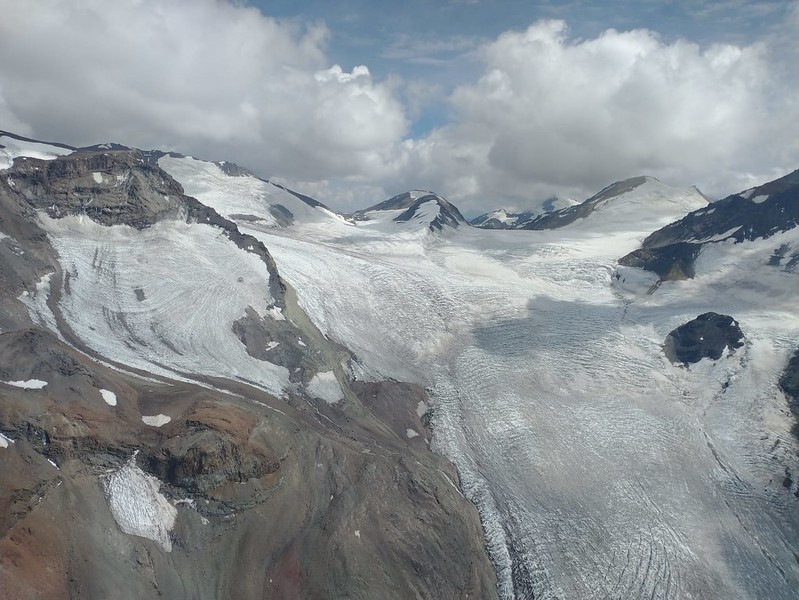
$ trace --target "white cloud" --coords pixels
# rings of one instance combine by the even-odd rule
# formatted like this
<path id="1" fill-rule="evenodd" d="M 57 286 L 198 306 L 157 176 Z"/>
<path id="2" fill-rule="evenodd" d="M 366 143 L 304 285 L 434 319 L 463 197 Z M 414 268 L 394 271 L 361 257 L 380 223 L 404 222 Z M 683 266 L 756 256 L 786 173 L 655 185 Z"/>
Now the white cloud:
<path id="1" fill-rule="evenodd" d="M 0 128 L 73 144 L 115 141 L 141 147 L 174 149 L 212 160 L 232 160 L 346 211 L 358 208 L 411 188 L 435 189 L 471 213 L 501 206 L 521 208 L 555 193 L 583 199 L 614 180 L 647 173 L 678 185 L 696 184 L 712 196 L 729 193 L 793 170 L 799 161 L 799 114 L 795 62 L 797 10 L 783 30 L 768 32 L 784 60 L 780 64 L 768 44 L 700 46 L 684 39 L 666 43 L 650 30 L 606 31 L 594 39 L 571 40 L 563 21 L 539 21 L 522 31 L 510 31 L 472 51 L 476 38 L 449 38 L 432 42 L 409 38 L 384 48 L 383 52 L 411 52 L 406 59 L 460 55 L 479 56 L 479 77 L 460 71 L 467 79 L 448 97 L 435 77 L 375 80 L 365 65 L 346 71 L 328 59 L 326 48 L 330 34 L 325 25 L 277 21 L 246 5 L 220 0 L 38 0 L 34 3 L 0 0 Z M 407 137 L 409 121 L 432 111 L 452 115 L 451 123 L 417 139 Z"/>
<path id="2" fill-rule="evenodd" d="M 562 21 L 539 21 L 524 31 L 506 32 L 482 48 L 484 71 L 478 81 L 457 87 L 450 100 L 457 113 L 456 121 L 422 139 L 407 142 L 400 168 L 430 181 L 420 183 L 437 189 L 468 210 L 478 210 L 499 202 L 520 208 L 527 201 L 557 193 L 583 198 L 615 180 L 641 174 L 655 175 L 673 184 L 699 184 L 712 194 L 726 194 L 797 168 L 799 156 L 795 126 L 797 121 L 796 92 L 787 81 L 774 81 L 765 44 L 747 46 L 715 45 L 705 48 L 684 40 L 665 44 L 654 32 L 643 30 L 624 32 L 609 30 L 594 39 L 572 41 Z"/>
<path id="3" fill-rule="evenodd" d="M 217 0 L 73 0 L 37 0 L 36 7 L 13 0 L 0 0 L 0 83 L 0 117 L 18 127 L 75 144 L 88 144 L 109 139 L 142 147 L 168 147 L 211 158 L 238 161 L 267 175 L 301 176 L 310 179 L 368 173 L 381 164 L 383 154 L 404 136 L 407 126 L 404 110 L 390 85 L 373 82 L 367 67 L 355 67 L 350 74 L 329 63 L 324 53 L 329 31 L 323 25 L 300 26 L 267 18 L 256 9 Z"/>

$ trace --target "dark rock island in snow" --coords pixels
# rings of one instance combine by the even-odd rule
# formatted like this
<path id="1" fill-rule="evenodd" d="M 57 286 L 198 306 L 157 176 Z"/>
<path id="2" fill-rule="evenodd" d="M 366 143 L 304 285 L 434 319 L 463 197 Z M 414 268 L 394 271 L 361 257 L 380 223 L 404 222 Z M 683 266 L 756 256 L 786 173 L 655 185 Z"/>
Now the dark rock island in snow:
<path id="1" fill-rule="evenodd" d="M 730 316 L 709 312 L 700 315 L 694 319 L 678 327 L 669 333 L 664 344 L 664 350 L 668 358 L 674 362 L 695 363 L 704 358 L 719 359 L 727 348 L 733 350 L 742 346 L 744 337 L 738 323 Z"/>

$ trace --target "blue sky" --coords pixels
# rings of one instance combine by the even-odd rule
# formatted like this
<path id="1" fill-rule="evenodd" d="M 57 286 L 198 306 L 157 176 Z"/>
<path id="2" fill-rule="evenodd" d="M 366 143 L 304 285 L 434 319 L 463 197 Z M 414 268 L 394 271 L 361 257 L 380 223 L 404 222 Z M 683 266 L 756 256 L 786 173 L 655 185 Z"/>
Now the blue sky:
<path id="1" fill-rule="evenodd" d="M 799 167 L 799 47 L 799 2 L 779 0 L 544 2 L 513 0 L 408 0 L 404 2 L 248 0 L 0 0 L 0 129 L 78 145 L 114 141 L 137 147 L 175 150 L 207 159 L 232 161 L 344 211 L 358 209 L 410 189 L 430 189 L 445 196 L 470 215 L 501 207 L 517 210 L 533 208 L 554 194 L 583 200 L 611 182 L 645 173 L 676 186 L 696 185 L 712 198 L 723 196 L 775 178 Z"/>

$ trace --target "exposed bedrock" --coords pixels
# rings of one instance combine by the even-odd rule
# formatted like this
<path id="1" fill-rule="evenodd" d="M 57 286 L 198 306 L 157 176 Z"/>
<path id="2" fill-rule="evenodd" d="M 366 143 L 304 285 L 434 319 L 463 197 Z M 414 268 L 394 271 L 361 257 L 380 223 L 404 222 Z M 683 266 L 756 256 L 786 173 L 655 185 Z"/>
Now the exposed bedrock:
<path id="1" fill-rule="evenodd" d="M 666 355 L 672 362 L 695 363 L 704 358 L 720 359 L 725 349 L 734 350 L 743 345 L 744 336 L 738 324 L 731 316 L 709 312 L 700 315 L 694 319 L 678 327 L 669 333 L 664 343 L 664 351 Z"/>
<path id="2" fill-rule="evenodd" d="M 494 573 L 485 553 L 477 510 L 456 490 L 457 476 L 449 462 L 427 450 L 423 435 L 409 440 L 403 432 L 412 426 L 422 430 L 415 408 L 425 397 L 423 390 L 389 382 L 355 386 L 389 398 L 405 400 L 390 424 L 375 417 L 383 408 L 359 416 L 325 407 L 328 418 L 321 418 L 312 405 L 298 398 L 286 403 L 252 390 L 250 400 L 178 382 L 163 384 L 130 377 L 97 364 L 45 332 L 34 330 L 0 334 L 0 357 L 16 354 L 15 367 L 1 373 L 8 380 L 35 377 L 47 382 L 43 389 L 22 389 L 0 383 L 0 430 L 6 445 L 0 451 L 0 597 L 24 599 L 81 597 L 146 598 L 496 598 Z M 146 504 L 138 510 L 132 498 L 117 498 L 113 506 L 134 511 L 126 516 L 112 512 L 111 496 L 138 483 L 150 487 L 176 510 L 174 520 L 160 524 L 170 543 L 126 533 L 120 520 L 159 519 Z M 170 422 L 158 427 L 144 424 L 142 415 L 168 414 Z M 105 402 L 100 389 L 115 391 L 116 405 Z M 118 481 L 139 472 L 139 481 Z M 115 488 L 106 484 L 115 475 Z"/>

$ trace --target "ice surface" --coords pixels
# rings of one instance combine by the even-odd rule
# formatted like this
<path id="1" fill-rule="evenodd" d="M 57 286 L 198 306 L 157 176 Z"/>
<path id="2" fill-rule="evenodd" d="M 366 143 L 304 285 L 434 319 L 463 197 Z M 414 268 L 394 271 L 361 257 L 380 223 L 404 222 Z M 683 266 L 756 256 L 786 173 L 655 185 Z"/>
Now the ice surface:
<path id="1" fill-rule="evenodd" d="M 59 338 L 63 340 L 63 335 L 59 332 L 55 316 L 47 303 L 50 292 L 52 273 L 47 273 L 37 282 L 35 290 L 31 293 L 23 292 L 19 298 L 28 310 L 32 321 L 36 324 L 57 334 Z"/>
<path id="2" fill-rule="evenodd" d="M 29 380 L 8 381 L 2 382 L 8 385 L 29 390 L 43 389 L 47 385 L 46 381 L 35 379 L 31 379 Z"/>
<path id="3" fill-rule="evenodd" d="M 41 219 L 60 258 L 65 274 L 64 290 L 59 306 L 74 331 L 83 342 L 103 356 L 116 362 L 162 375 L 202 378 L 215 376 L 243 380 L 280 396 L 289 382 L 286 368 L 252 358 L 232 330 L 232 323 L 244 316 L 248 306 L 263 316 L 273 304 L 269 289 L 269 274 L 265 264 L 257 255 L 238 249 L 217 227 L 174 221 L 163 221 L 141 231 L 125 226 L 105 227 L 85 218 L 71 217 L 55 220 L 42 215 Z M 144 291 L 144 298 L 140 300 L 135 290 Z"/>
<path id="4" fill-rule="evenodd" d="M 109 390 L 103 389 L 99 389 L 100 393 L 103 399 L 108 405 L 113 406 L 117 406 L 117 401 L 116 394 Z"/>
<path id="5" fill-rule="evenodd" d="M 135 455 L 128 463 L 105 480 L 105 489 L 110 510 L 116 522 L 124 533 L 143 537 L 156 542 L 167 552 L 171 552 L 172 544 L 169 534 L 175 523 L 177 511 L 160 492 L 160 482 L 155 478 L 143 472 L 135 463 Z"/>
<path id="6" fill-rule="evenodd" d="M 335 404 L 344 398 L 344 395 L 333 371 L 321 372 L 316 374 L 307 385 L 308 392 L 314 397 L 323 400 L 329 404 Z"/>
<path id="7" fill-rule="evenodd" d="M 795 274 L 764 266 L 778 245 L 799 243 L 797 230 L 746 244 L 709 243 L 696 262 L 696 279 L 665 283 L 651 295 L 652 274 L 618 267 L 615 260 L 637 247 L 648 232 L 706 203 L 687 191 L 676 198 L 655 184 L 626 199 L 626 212 L 608 209 L 563 230 L 534 232 L 461 229 L 446 238 L 409 234 L 407 229 L 378 226 L 305 227 L 282 236 L 256 231 L 275 257 L 280 273 L 296 288 L 299 301 L 322 332 L 354 351 L 362 377 L 412 381 L 431 388 L 433 446 L 456 462 L 465 494 L 479 507 L 503 598 L 612 598 L 795 599 L 799 568 L 794 558 L 799 533 L 794 496 L 781 485 L 785 467 L 798 468 L 785 399 L 775 386 L 778 374 L 799 337 Z M 688 369 L 670 364 L 661 348 L 670 330 L 710 310 L 734 316 L 748 338 L 746 346 L 718 361 L 704 360 Z"/>
<path id="8" fill-rule="evenodd" d="M 144 423 L 151 426 L 156 427 L 160 427 L 170 422 L 171 421 L 171 417 L 167 415 L 161 414 L 150 416 L 142 416 L 141 418 Z"/>

